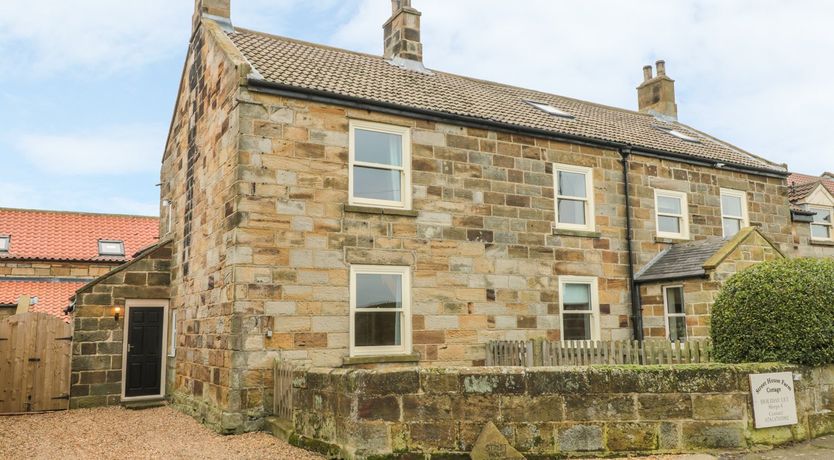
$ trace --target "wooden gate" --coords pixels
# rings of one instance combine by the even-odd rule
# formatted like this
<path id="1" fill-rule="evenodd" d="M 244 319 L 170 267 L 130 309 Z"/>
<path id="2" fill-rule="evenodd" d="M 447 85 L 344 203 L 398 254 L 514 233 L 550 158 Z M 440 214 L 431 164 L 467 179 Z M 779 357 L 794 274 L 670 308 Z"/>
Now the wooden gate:
<path id="1" fill-rule="evenodd" d="M 294 368 L 292 363 L 275 360 L 273 369 L 274 373 L 273 416 L 291 423 L 293 422 L 293 400 L 292 396 L 293 386 Z"/>
<path id="2" fill-rule="evenodd" d="M 0 321 L 0 414 L 61 410 L 68 409 L 72 334 L 71 326 L 58 317 L 42 313 L 29 312 L 12 316 Z"/>

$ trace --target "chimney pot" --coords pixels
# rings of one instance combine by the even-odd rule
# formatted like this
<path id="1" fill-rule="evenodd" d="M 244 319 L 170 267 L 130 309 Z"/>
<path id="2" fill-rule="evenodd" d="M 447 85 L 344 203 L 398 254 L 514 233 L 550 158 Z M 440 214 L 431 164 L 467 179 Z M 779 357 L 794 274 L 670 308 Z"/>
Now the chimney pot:
<path id="1" fill-rule="evenodd" d="M 396 14 L 400 9 L 405 8 L 410 8 L 411 6 L 411 0 L 392 0 L 392 14 Z"/>
<path id="2" fill-rule="evenodd" d="M 665 64 L 665 60 L 658 60 L 656 63 L 657 75 L 660 76 L 666 76 Z"/>
<path id="3" fill-rule="evenodd" d="M 644 82 L 649 80 L 653 78 L 653 69 L 651 65 L 647 65 L 643 67 L 643 70 Z"/>

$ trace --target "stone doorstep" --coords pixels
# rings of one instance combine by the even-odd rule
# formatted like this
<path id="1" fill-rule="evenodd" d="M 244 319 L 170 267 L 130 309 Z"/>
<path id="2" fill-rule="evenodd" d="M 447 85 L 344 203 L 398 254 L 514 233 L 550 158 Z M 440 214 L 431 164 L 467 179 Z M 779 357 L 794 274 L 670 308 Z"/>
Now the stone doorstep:
<path id="1" fill-rule="evenodd" d="M 275 437 L 282 440 L 288 443 L 294 431 L 292 423 L 282 419 L 272 416 L 265 418 L 263 430 L 271 434 Z"/>
<path id="2" fill-rule="evenodd" d="M 122 401 L 121 404 L 125 409 L 132 410 L 140 410 L 153 408 L 160 407 L 168 405 L 168 403 L 163 397 L 158 399 L 147 400 L 137 401 Z"/>

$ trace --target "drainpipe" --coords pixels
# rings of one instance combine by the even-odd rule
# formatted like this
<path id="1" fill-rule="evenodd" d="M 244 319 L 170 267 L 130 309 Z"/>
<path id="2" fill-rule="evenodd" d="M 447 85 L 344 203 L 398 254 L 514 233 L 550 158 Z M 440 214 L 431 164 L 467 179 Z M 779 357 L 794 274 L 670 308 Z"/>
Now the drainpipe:
<path id="1" fill-rule="evenodd" d="M 629 157 L 631 153 L 631 149 L 627 147 L 619 149 L 621 160 L 624 179 L 626 219 L 626 238 L 628 257 L 628 270 L 629 288 L 631 303 L 631 319 L 633 330 L 633 336 L 635 340 L 643 341 L 643 335 L 642 306 L 639 291 L 639 287 L 634 278 L 635 271 L 634 266 L 633 235 L 631 215 L 629 173 Z"/>

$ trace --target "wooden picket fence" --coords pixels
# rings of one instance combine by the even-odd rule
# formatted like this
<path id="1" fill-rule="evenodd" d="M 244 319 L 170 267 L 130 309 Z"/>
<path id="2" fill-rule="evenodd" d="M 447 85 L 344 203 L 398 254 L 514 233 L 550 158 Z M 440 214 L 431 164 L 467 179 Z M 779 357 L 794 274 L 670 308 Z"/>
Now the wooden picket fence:
<path id="1" fill-rule="evenodd" d="M 679 342 L 660 340 L 634 341 L 629 340 L 613 341 L 551 341 L 541 340 L 519 341 L 492 341 L 487 344 L 486 366 L 523 366 L 527 367 L 548 366 L 572 366 L 625 364 L 636 365 L 707 363 L 712 361 L 712 345 L 708 339 Z"/>
<path id="2" fill-rule="evenodd" d="M 292 423 L 293 407 L 293 378 L 294 368 L 291 363 L 279 360 L 275 360 L 273 370 L 273 379 L 274 387 L 273 400 L 273 415 L 278 418 Z"/>
<path id="3" fill-rule="evenodd" d="M 518 366 L 533 367 L 533 341 L 489 341 L 487 345 L 486 366 Z"/>

